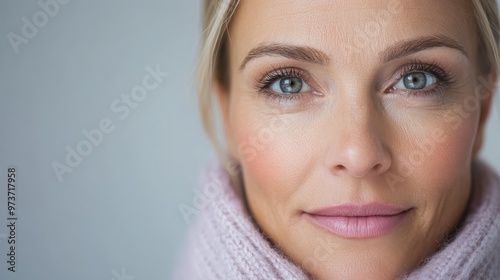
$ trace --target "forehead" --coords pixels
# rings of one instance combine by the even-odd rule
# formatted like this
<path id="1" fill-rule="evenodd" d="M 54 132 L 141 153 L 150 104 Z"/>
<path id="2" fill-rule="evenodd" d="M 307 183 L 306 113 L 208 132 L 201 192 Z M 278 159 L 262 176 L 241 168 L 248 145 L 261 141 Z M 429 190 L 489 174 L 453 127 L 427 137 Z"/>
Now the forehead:
<path id="1" fill-rule="evenodd" d="M 477 39 L 474 17 L 471 4 L 466 0 L 347 0 L 341 1 L 319 0 L 242 0 L 230 25 L 230 34 L 231 54 L 238 60 L 254 47 L 265 42 L 282 43 L 296 45 L 304 45 L 322 50 L 340 60 L 343 53 L 366 58 L 399 41 L 426 36 L 446 36 L 460 42 L 469 53 L 474 53 Z"/>

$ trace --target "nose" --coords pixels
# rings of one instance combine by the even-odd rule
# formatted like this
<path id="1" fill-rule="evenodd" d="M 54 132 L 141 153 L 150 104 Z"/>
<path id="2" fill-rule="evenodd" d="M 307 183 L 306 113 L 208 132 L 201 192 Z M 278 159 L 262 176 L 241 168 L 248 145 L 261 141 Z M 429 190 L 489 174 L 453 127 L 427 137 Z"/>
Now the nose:
<path id="1" fill-rule="evenodd" d="M 358 178 L 376 176 L 385 173 L 390 167 L 392 163 L 392 158 L 388 144 L 385 138 L 388 127 L 383 121 L 383 116 L 377 114 L 376 110 L 370 106 L 359 106 L 347 112 L 337 112 L 343 116 L 337 119 L 342 121 L 336 123 L 334 132 L 335 136 L 331 142 L 328 158 L 330 168 L 332 173 L 338 176 L 347 175 Z"/>

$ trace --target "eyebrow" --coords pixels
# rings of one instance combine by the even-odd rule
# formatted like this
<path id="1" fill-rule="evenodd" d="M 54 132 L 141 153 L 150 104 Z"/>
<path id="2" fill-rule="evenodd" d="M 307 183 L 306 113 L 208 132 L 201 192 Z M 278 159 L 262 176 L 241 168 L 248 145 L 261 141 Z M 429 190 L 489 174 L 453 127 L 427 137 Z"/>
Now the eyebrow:
<path id="1" fill-rule="evenodd" d="M 244 69 L 247 63 L 253 59 L 265 56 L 280 56 L 291 59 L 301 61 L 322 65 L 327 65 L 330 63 L 330 59 L 328 55 L 321 51 L 311 47 L 303 46 L 299 46 L 289 45 L 277 43 L 271 44 L 261 44 L 255 48 L 250 51 L 243 61 L 239 69 L 240 71 Z"/>
<path id="2" fill-rule="evenodd" d="M 331 59 L 327 54 L 317 49 L 311 47 L 290 45 L 278 43 L 273 43 L 269 44 L 263 43 L 250 51 L 245 58 L 239 68 L 240 72 L 244 69 L 248 62 L 259 57 L 270 56 L 279 56 L 299 61 L 302 61 L 314 64 L 325 65 L 330 64 Z M 428 36 L 399 42 L 383 51 L 378 55 L 384 63 L 402 57 L 428 49 L 440 47 L 445 47 L 455 49 L 459 51 L 467 57 L 468 55 L 466 49 L 455 40 L 445 36 L 439 35 L 435 36 Z"/>
<path id="3" fill-rule="evenodd" d="M 421 51 L 432 48 L 441 47 L 445 47 L 458 50 L 468 58 L 468 54 L 465 48 L 456 41 L 448 37 L 440 35 L 435 36 L 421 37 L 420 38 L 399 42 L 385 50 L 381 52 L 380 56 L 382 61 L 386 62 L 402 57 Z"/>

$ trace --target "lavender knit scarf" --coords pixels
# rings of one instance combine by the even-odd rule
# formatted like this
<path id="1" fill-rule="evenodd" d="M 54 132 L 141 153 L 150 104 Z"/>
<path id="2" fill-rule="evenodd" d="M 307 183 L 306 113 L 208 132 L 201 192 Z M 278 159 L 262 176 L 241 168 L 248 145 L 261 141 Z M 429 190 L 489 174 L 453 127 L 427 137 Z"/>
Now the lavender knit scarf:
<path id="1" fill-rule="evenodd" d="M 231 185 L 228 174 L 219 164 L 210 163 L 205 169 L 201 192 L 209 198 L 190 230 L 187 247 L 179 264 L 174 279 L 178 280 L 247 279 L 309 279 L 303 270 L 290 261 L 264 238 L 253 223 L 239 197 Z M 419 268 L 401 279 L 451 279 L 455 280 L 468 279 L 500 279 L 500 180 L 493 170 L 478 160 L 473 166 L 473 195 L 466 215 L 460 228 L 455 237 L 438 252 L 431 257 Z"/>

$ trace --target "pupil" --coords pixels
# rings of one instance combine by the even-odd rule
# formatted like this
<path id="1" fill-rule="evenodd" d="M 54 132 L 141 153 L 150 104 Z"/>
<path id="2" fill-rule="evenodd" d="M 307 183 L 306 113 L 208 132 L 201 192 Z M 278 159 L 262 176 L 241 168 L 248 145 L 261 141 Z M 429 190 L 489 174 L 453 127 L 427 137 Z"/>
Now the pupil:
<path id="1" fill-rule="evenodd" d="M 427 83 L 427 79 L 424 73 L 411 73 L 406 76 L 404 80 L 405 87 L 409 89 L 417 89 L 415 90 L 423 89 Z"/>
<path id="2" fill-rule="evenodd" d="M 289 93 L 291 94 L 298 93 L 301 91 L 302 87 L 302 81 L 300 78 L 296 77 L 289 77 L 291 78 L 286 78 L 281 80 L 280 85 L 280 87 L 284 94 L 285 93 Z"/>

